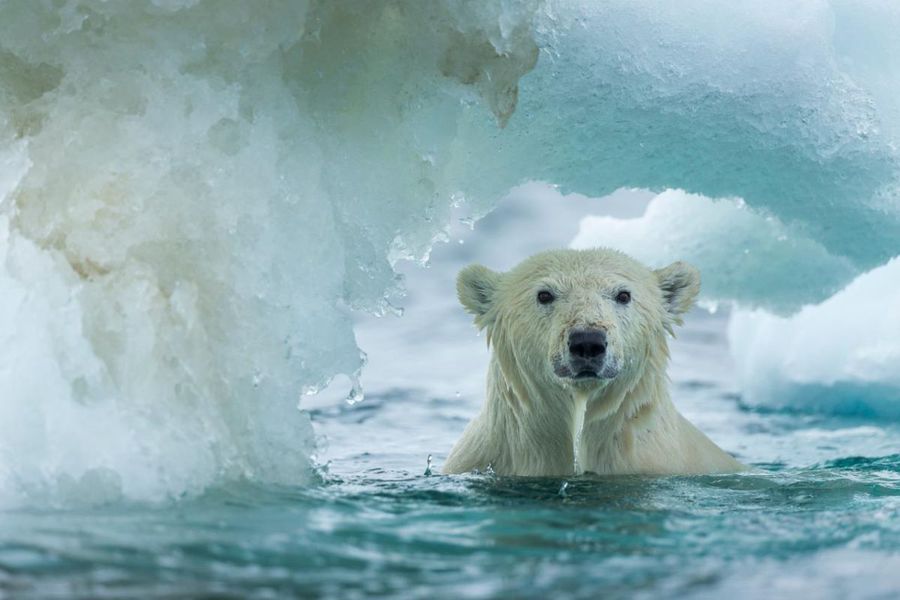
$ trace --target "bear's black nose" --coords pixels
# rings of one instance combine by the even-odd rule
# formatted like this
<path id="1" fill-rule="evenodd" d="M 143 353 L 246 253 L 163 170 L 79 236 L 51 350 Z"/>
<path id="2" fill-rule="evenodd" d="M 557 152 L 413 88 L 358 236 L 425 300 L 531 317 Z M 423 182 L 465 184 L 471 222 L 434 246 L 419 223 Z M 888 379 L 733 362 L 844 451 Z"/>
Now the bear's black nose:
<path id="1" fill-rule="evenodd" d="M 605 331 L 594 329 L 588 330 L 575 330 L 570 333 L 569 338 L 569 351 L 573 356 L 585 359 L 591 359 L 600 357 L 605 354 L 607 346 L 607 339 Z"/>

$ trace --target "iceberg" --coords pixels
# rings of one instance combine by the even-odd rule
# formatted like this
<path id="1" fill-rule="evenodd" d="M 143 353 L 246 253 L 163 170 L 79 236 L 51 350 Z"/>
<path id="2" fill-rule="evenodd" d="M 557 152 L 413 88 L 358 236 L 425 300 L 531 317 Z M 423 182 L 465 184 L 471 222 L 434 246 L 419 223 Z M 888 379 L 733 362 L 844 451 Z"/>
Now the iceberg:
<path id="1" fill-rule="evenodd" d="M 624 219 L 607 216 L 587 216 L 581 220 L 578 233 L 570 244 L 574 249 L 602 245 L 611 245 L 647 263 L 663 266 L 676 259 L 686 260 L 700 267 L 703 281 L 702 295 L 705 302 L 735 301 L 787 314 L 819 299 L 823 291 L 837 292 L 858 271 L 847 256 L 831 254 L 819 241 L 792 229 L 775 216 L 752 210 L 742 199 L 728 198 L 716 200 L 678 190 L 667 190 L 652 199 L 641 217 Z"/>
<path id="2" fill-rule="evenodd" d="M 897 148 L 900 137 L 900 63 L 892 58 L 899 55 L 900 6 L 889 3 L 837 2 L 727 4 L 693 0 L 688 2 L 583 3 L 577 11 L 562 2 L 557 13 L 576 16 L 573 24 L 563 17 L 543 44 L 552 49 L 537 69 L 523 79 L 519 109 L 504 135 L 502 163 L 563 188 L 599 198 L 623 186 L 661 191 L 676 189 L 714 199 L 739 199 L 745 206 L 733 226 L 719 218 L 713 227 L 695 226 L 696 237 L 670 249 L 674 253 L 692 245 L 708 247 L 685 253 L 714 257 L 714 248 L 729 236 L 767 238 L 768 256 L 793 273 L 795 297 L 756 282 L 755 268 L 716 282 L 715 296 L 739 298 L 783 313 L 829 297 L 859 274 L 880 265 L 900 253 L 900 192 Z M 715 220 L 706 210 L 681 204 L 677 210 L 687 219 Z M 748 232 L 748 219 L 771 219 L 774 225 Z M 820 270 L 826 262 L 838 268 L 824 278 Z M 701 261 L 698 265 L 708 276 L 716 265 Z M 724 205 L 705 205 L 719 215 Z"/>
<path id="3" fill-rule="evenodd" d="M 538 53 L 531 26 L 538 4 L 530 1 L 497 3 L 213 2 L 169 0 L 126 4 L 89 0 L 59 3 L 0 2 L 0 378 L 0 503 L 71 503 L 85 497 L 159 501 L 201 491 L 212 484 L 239 479 L 281 483 L 305 483 L 312 475 L 313 436 L 307 415 L 297 409 L 302 391 L 318 390 L 339 372 L 355 376 L 365 360 L 355 342 L 349 310 L 389 311 L 401 287 L 392 265 L 403 258 L 422 259 L 447 225 L 452 205 L 461 201 L 458 174 L 470 161 L 457 126 L 464 112 L 482 112 L 493 130 L 509 119 L 517 102 L 517 78 L 534 66 Z M 489 197 L 469 210 L 487 212 Z"/>
<path id="4" fill-rule="evenodd" d="M 744 402 L 754 407 L 855 416 L 899 419 L 900 413 L 900 257 L 859 277 L 844 289 L 820 304 L 805 307 L 791 317 L 779 317 L 762 310 L 739 310 L 732 312 L 729 325 L 729 342 L 736 366 Z"/>
<path id="5" fill-rule="evenodd" d="M 356 377 L 365 360 L 354 338 L 350 311 L 390 312 L 402 299 L 398 260 L 425 260 L 461 204 L 473 219 L 484 215 L 510 188 L 532 179 L 598 198 L 624 186 L 668 193 L 628 235 L 669 241 L 647 253 L 690 251 L 708 274 L 743 241 L 759 251 L 710 279 L 712 293 L 785 314 L 827 298 L 856 277 L 900 254 L 900 200 L 896 143 L 900 134 L 899 68 L 900 9 L 891 4 L 847 1 L 729 5 L 709 1 L 629 3 L 523 0 L 489 2 L 228 2 L 160 0 L 144 3 L 69 0 L 63 3 L 0 1 L 0 456 L 0 502 L 65 502 L 85 497 L 161 500 L 194 493 L 218 482 L 244 478 L 289 483 L 309 481 L 314 442 L 308 418 L 296 408 L 302 391 L 318 391 L 338 373 Z M 664 237 L 665 222 L 681 220 L 697 237 Z"/>

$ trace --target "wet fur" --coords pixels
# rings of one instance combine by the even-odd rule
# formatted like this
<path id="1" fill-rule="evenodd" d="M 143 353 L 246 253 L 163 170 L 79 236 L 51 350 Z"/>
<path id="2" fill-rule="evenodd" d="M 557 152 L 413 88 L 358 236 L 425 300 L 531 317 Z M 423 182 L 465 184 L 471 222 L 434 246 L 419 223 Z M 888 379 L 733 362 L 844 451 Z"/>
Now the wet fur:
<path id="1" fill-rule="evenodd" d="M 470 423 L 443 466 L 445 474 L 492 468 L 497 474 L 531 476 L 568 476 L 586 471 L 601 474 L 686 474 L 742 471 L 745 467 L 714 444 L 681 415 L 670 400 L 666 372 L 669 356 L 667 337 L 681 321 L 681 315 L 691 307 L 699 289 L 699 273 L 691 266 L 680 262 L 655 272 L 621 253 L 606 249 L 550 251 L 534 256 L 507 273 L 499 274 L 476 264 L 463 270 L 458 279 L 459 300 L 475 317 L 476 326 L 485 329 L 492 354 L 488 371 L 487 396 L 481 414 Z M 558 377 L 553 371 L 553 363 L 564 359 L 568 332 L 574 327 L 604 328 L 609 340 L 608 360 L 616 362 L 618 373 L 613 379 L 576 382 Z M 542 306 L 534 300 L 541 289 L 551 289 L 558 298 L 549 306 Z M 632 294 L 631 304 L 622 307 L 614 301 L 615 294 L 626 287 Z"/>

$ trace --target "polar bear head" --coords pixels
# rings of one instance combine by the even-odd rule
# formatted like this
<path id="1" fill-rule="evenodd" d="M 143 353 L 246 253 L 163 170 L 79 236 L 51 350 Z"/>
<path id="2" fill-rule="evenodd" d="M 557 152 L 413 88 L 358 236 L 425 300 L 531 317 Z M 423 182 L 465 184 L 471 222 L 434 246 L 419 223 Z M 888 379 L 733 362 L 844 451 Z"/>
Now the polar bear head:
<path id="1" fill-rule="evenodd" d="M 514 372 L 538 386 L 561 386 L 588 389 L 606 385 L 611 381 L 628 381 L 640 377 L 646 368 L 665 369 L 668 353 L 666 336 L 692 305 L 700 287 L 700 273 L 688 263 L 678 262 L 661 269 L 653 270 L 618 251 L 606 249 L 548 251 L 533 256 L 506 273 L 498 273 L 479 265 L 471 265 L 460 272 L 457 283 L 459 299 L 465 308 L 474 315 L 476 325 L 487 330 L 488 339 L 505 375 L 509 378 Z"/>

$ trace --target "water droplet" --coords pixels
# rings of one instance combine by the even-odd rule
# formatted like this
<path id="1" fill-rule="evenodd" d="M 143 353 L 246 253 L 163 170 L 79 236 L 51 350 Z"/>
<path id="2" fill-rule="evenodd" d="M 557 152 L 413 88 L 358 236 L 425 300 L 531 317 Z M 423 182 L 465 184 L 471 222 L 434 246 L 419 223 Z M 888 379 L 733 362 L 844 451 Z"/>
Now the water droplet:
<path id="1" fill-rule="evenodd" d="M 455 393 L 455 397 L 458 398 L 462 397 L 461 396 L 461 392 L 460 391 L 456 391 Z"/>
<path id="2" fill-rule="evenodd" d="M 346 398 L 346 403 L 352 406 L 357 404 L 364 399 L 364 394 L 360 382 L 358 378 L 354 378 L 352 387 Z"/>
<path id="3" fill-rule="evenodd" d="M 430 476 L 433 474 L 432 467 L 432 455 L 430 454 L 427 456 L 427 460 L 426 469 L 424 473 L 424 476 Z"/>

